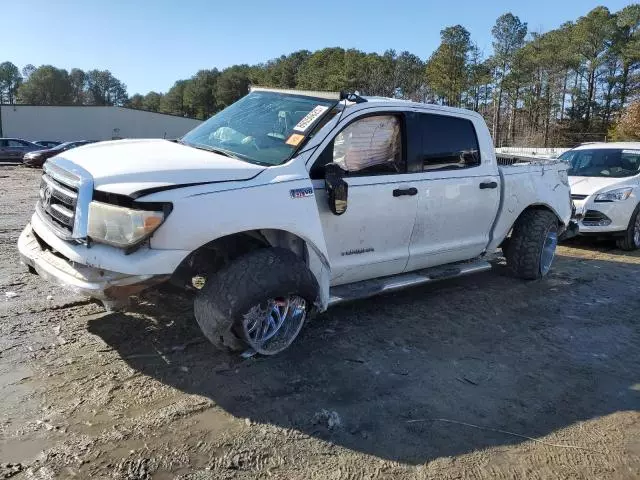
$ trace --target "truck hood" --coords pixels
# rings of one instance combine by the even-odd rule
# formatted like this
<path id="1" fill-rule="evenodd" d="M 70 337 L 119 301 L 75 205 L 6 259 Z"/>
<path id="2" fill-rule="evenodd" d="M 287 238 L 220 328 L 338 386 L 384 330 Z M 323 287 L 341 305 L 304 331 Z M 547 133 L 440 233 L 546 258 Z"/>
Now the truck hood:
<path id="1" fill-rule="evenodd" d="M 63 158 L 74 163 L 92 175 L 95 189 L 107 192 L 128 195 L 148 189 L 168 188 L 186 185 L 249 180 L 263 171 L 265 167 L 165 140 L 159 139 L 136 139 L 101 142 L 78 147 L 62 153 L 49 161 L 55 163 L 55 158 Z"/>
<path id="2" fill-rule="evenodd" d="M 602 177 L 593 177 L 569 176 L 570 188 L 572 194 L 584 195 L 588 196 L 608 187 L 614 188 L 618 185 L 622 186 L 637 181 L 631 177 L 620 178 Z"/>

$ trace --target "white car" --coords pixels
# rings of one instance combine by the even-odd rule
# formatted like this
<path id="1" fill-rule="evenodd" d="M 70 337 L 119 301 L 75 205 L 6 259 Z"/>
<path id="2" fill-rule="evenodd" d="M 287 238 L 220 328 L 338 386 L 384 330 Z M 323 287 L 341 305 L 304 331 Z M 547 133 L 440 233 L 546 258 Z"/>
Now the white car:
<path id="1" fill-rule="evenodd" d="M 580 234 L 599 236 L 608 235 L 616 237 L 618 247 L 625 250 L 634 250 L 640 248 L 640 142 L 619 142 L 586 144 L 563 153 L 559 158 L 570 162 L 569 177 L 572 198 L 576 208 L 575 218 L 578 223 Z"/>
<path id="2" fill-rule="evenodd" d="M 488 260 L 504 248 L 508 265 L 517 277 L 534 280 L 549 273 L 558 238 L 570 223 L 571 207 L 566 162 L 554 161 L 499 167 L 487 126 L 479 114 L 465 110 L 394 100 L 332 94 L 255 88 L 249 94 L 175 142 L 163 140 L 123 140 L 90 145 L 67 151 L 46 163 L 36 211 L 18 241 L 22 261 L 42 276 L 108 303 L 125 299 L 149 286 L 169 280 L 195 293 L 195 316 L 205 335 L 217 346 L 274 354 L 286 348 L 296 337 L 309 313 L 325 311 L 332 304 L 492 268 Z"/>

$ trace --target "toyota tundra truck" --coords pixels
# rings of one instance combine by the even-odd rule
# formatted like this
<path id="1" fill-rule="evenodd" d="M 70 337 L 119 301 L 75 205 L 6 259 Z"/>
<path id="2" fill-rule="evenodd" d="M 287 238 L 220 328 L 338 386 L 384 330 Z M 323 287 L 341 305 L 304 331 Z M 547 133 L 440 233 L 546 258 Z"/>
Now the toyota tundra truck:
<path id="1" fill-rule="evenodd" d="M 112 306 L 154 285 L 168 281 L 193 293 L 195 318 L 207 338 L 217 347 L 273 355 L 285 349 L 297 336 L 308 317 L 335 304 L 438 280 L 491 269 L 492 258 L 503 255 L 514 276 L 531 281 L 549 273 L 559 236 L 567 229 L 572 213 L 566 161 L 536 161 L 499 165 L 488 129 L 481 116 L 473 111 L 391 99 L 334 93 L 252 88 L 250 93 L 177 140 L 141 139 L 103 142 L 63 152 L 45 163 L 35 212 L 18 240 L 21 262 L 43 277 Z"/>

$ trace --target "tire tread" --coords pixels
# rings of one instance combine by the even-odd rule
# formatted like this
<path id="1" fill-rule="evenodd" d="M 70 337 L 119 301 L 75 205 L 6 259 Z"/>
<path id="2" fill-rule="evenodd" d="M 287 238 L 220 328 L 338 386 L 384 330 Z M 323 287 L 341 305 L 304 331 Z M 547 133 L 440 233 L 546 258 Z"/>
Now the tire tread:
<path id="1" fill-rule="evenodd" d="M 531 280 L 541 278 L 540 265 L 540 258 L 544 240 L 546 233 L 553 223 L 557 223 L 557 217 L 551 212 L 546 210 L 532 209 L 523 212 L 516 222 L 505 253 L 508 267 L 514 275 L 522 279 Z"/>
<path id="2" fill-rule="evenodd" d="M 194 301 L 194 311 L 196 319 L 206 337 L 219 349 L 238 350 L 248 347 L 234 332 L 243 314 L 260 299 L 265 300 L 269 291 L 280 288 L 299 291 L 289 291 L 285 293 L 296 293 L 304 297 L 311 304 L 316 300 L 318 289 L 317 281 L 304 262 L 291 251 L 281 248 L 263 248 L 248 253 L 236 259 L 208 278 Z"/>

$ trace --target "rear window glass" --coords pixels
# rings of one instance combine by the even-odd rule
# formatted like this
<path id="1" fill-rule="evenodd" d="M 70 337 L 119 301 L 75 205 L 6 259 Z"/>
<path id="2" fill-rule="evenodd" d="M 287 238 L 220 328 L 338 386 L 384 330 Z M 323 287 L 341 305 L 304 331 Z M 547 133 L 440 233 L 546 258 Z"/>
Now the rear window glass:
<path id="1" fill-rule="evenodd" d="M 430 114 L 421 114 L 421 127 L 423 134 L 422 148 L 423 166 L 423 171 L 433 171 L 457 169 L 474 167 L 480 165 L 479 147 L 476 133 L 472 122 L 461 118 Z"/>

